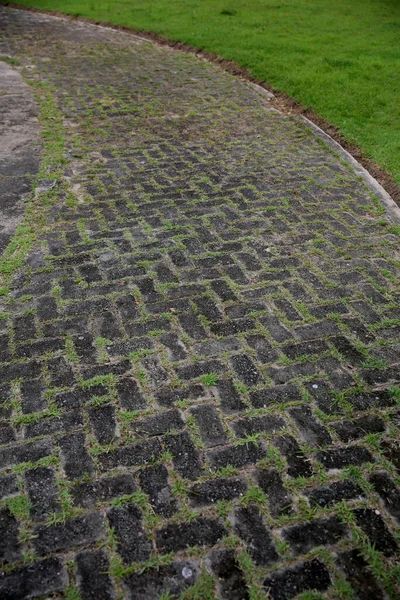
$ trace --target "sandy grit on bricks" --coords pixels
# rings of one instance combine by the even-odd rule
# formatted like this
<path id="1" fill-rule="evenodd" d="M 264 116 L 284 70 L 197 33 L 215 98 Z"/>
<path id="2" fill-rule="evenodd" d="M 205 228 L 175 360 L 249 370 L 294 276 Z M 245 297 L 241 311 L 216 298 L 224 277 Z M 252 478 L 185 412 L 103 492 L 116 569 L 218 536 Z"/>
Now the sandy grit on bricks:
<path id="1" fill-rule="evenodd" d="M 357 174 L 303 124 L 269 109 L 267 100 L 252 87 L 200 60 L 114 31 L 20 11 L 0 9 L 0 55 L 17 59 L 19 72 L 35 94 L 43 138 L 42 175 L 57 151 L 57 184 L 46 192 L 44 181 L 35 198 L 45 206 L 36 241 L 15 273 L 8 293 L 1 296 L 0 331 L 0 599 L 166 599 L 276 600 L 398 597 L 400 493 L 399 407 L 400 393 L 399 227 Z M 45 142 L 53 123 L 62 124 L 62 153 Z"/>

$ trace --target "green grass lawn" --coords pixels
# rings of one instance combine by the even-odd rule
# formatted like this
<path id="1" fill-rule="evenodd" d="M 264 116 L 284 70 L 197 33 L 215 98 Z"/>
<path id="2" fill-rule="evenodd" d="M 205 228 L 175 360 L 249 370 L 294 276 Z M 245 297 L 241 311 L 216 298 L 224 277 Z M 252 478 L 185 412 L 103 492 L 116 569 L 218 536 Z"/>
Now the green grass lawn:
<path id="1" fill-rule="evenodd" d="M 285 92 L 338 127 L 348 140 L 357 144 L 369 157 L 394 176 L 400 185 L 400 0 L 18 0 L 20 4 L 87 17 L 99 21 L 128 26 L 138 30 L 152 31 L 174 40 L 178 40 L 235 61 L 250 71 L 253 76 L 269 83 L 277 90 Z"/>

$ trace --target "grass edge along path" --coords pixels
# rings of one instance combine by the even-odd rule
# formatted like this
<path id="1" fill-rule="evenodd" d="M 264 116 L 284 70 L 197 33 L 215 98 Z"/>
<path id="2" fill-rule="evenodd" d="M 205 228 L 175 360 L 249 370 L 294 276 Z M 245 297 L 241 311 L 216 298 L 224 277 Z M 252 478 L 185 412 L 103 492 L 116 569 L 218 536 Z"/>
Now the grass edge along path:
<path id="1" fill-rule="evenodd" d="M 240 0 L 205 0 L 198 4 L 185 0 L 155 0 L 151 3 L 135 0 L 129 2 L 100 0 L 96 3 L 79 0 L 56 2 L 49 0 L 23 0 L 17 6 L 0 0 L 4 4 L 65 14 L 128 30 L 162 43 L 179 47 L 220 63 L 224 69 L 257 82 L 275 93 L 274 105 L 285 112 L 304 114 L 340 143 L 376 178 L 399 204 L 400 196 L 400 110 L 396 103 L 396 71 L 400 66 L 400 45 L 395 40 L 396 29 L 400 24 L 390 0 L 381 3 L 371 0 L 365 3 L 340 0 L 333 5 L 324 0 L 311 3 L 307 0 L 300 0 L 295 6 L 288 0 L 277 3 L 270 0 L 252 0 L 250 4 Z M 287 47 L 287 56 L 282 55 Z"/>

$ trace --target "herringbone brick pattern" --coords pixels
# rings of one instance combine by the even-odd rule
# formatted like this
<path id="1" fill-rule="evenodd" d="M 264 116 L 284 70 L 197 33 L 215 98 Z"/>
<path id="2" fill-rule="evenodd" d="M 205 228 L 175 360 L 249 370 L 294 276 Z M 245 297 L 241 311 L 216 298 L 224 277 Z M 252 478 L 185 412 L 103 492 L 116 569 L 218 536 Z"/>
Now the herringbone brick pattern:
<path id="1" fill-rule="evenodd" d="M 400 503 L 400 450 L 398 433 L 400 388 L 399 233 L 360 180 L 300 124 L 270 109 L 256 90 L 197 59 L 108 30 L 0 8 L 0 52 L 20 59 L 28 82 L 50 85 L 64 124 L 67 165 L 48 211 L 45 236 L 30 253 L 1 306 L 0 513 L 0 598 L 137 599 L 170 598 L 239 600 L 307 598 L 397 598 Z"/>

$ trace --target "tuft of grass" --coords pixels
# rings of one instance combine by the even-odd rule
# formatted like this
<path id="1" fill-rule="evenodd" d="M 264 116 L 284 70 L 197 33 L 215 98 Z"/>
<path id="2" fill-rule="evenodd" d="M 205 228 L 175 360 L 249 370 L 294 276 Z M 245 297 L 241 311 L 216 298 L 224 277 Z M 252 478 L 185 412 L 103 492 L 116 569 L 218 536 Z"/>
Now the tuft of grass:
<path id="1" fill-rule="evenodd" d="M 6 62 L 8 64 L 12 66 L 19 66 L 21 65 L 20 61 L 12 57 L 7 56 L 5 55 L 1 55 L 0 57 L 0 61 Z"/>
<path id="2" fill-rule="evenodd" d="M 216 385 L 217 381 L 217 375 L 212 373 L 208 374 L 204 374 L 199 378 L 202 383 L 206 386 L 212 386 Z"/>

